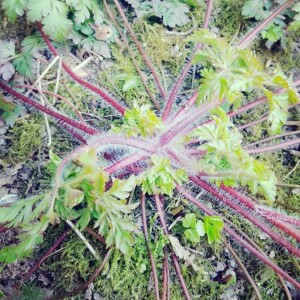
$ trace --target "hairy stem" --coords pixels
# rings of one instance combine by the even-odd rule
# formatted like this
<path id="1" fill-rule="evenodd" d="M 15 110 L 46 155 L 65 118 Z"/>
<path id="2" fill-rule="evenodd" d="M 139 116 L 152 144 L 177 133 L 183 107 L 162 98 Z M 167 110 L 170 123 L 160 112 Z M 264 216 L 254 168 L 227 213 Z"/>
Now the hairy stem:
<path id="1" fill-rule="evenodd" d="M 168 252 L 166 248 L 165 247 L 164 254 L 164 260 L 163 277 L 163 281 L 162 296 L 162 300 L 170 300 L 170 274 L 169 269 Z"/>
<path id="2" fill-rule="evenodd" d="M 165 92 L 158 75 L 151 61 L 148 56 L 145 52 L 142 45 L 141 44 L 138 40 L 131 26 L 128 21 L 120 4 L 118 0 L 114 0 L 114 2 L 122 18 L 126 28 L 128 31 L 137 48 L 139 52 L 143 58 L 153 76 L 162 97 L 165 98 L 166 96 Z"/>
<path id="3" fill-rule="evenodd" d="M 122 115 L 124 114 L 125 110 L 125 108 L 117 102 L 111 97 L 109 96 L 107 92 L 92 84 L 84 80 L 80 77 L 63 61 L 62 62 L 62 66 L 67 73 L 77 82 L 81 85 L 97 94 L 117 111 Z M 38 23 L 39 30 L 43 38 L 54 56 L 59 56 L 58 53 L 42 29 L 42 24 Z"/>
<path id="4" fill-rule="evenodd" d="M 190 300 L 191 298 L 187 289 L 187 287 L 184 279 L 182 275 L 180 266 L 176 255 L 174 254 L 171 255 L 172 258 L 174 267 L 180 283 L 185 299 Z M 163 228 L 164 233 L 167 237 L 169 234 L 169 232 L 164 216 L 162 205 L 159 195 L 154 195 L 156 206 L 160 220 L 161 224 Z"/>
<path id="5" fill-rule="evenodd" d="M 144 87 L 152 102 L 158 111 L 160 110 L 160 106 L 155 97 L 150 90 L 148 86 L 148 84 L 141 70 L 132 50 L 131 49 L 129 44 L 126 38 L 118 24 L 116 20 L 108 6 L 106 1 L 104 0 L 104 4 L 107 11 L 117 30 L 121 37 L 122 41 L 125 45 L 130 56 L 133 64 L 140 77 L 141 80 Z"/>
<path id="6" fill-rule="evenodd" d="M 157 272 L 154 259 L 151 251 L 149 245 L 149 238 L 148 234 L 147 221 L 145 203 L 145 194 L 142 193 L 141 196 L 141 201 L 142 217 L 143 227 L 145 240 L 151 265 L 153 279 L 155 292 L 155 299 L 158 300 L 160 299 Z"/>
<path id="7" fill-rule="evenodd" d="M 273 269 L 276 274 L 279 274 L 285 279 L 291 283 L 298 289 L 300 289 L 300 283 L 298 282 L 279 267 L 274 263 L 265 255 L 261 253 L 233 231 L 231 228 L 226 225 L 225 224 L 224 228 L 234 239 L 257 257 L 264 263 Z M 191 195 L 184 189 L 178 185 L 177 186 L 177 190 L 191 202 L 207 214 L 210 215 L 217 215 L 217 213 L 213 210 L 209 208 L 201 202 L 199 201 Z"/>
<path id="8" fill-rule="evenodd" d="M 293 227 L 288 224 L 295 224 L 300 225 L 300 219 L 290 217 L 280 213 L 274 212 L 269 209 L 267 209 L 260 205 L 258 205 L 249 198 L 241 194 L 231 187 L 226 187 L 222 183 L 221 188 L 233 197 L 246 206 L 257 213 L 262 216 L 275 226 L 300 242 L 300 232 Z"/>
<path id="9" fill-rule="evenodd" d="M 253 288 L 254 291 L 258 300 L 262 300 L 262 297 L 255 282 L 250 275 L 245 266 L 239 258 L 235 251 L 233 249 L 226 240 L 226 238 L 224 237 L 222 237 L 222 241 L 233 257 L 236 262 L 242 270 L 244 274 Z"/>
<path id="10" fill-rule="evenodd" d="M 300 258 L 300 250 L 295 247 L 291 243 L 287 241 L 280 235 L 275 232 L 271 229 L 263 222 L 241 206 L 222 194 L 215 188 L 208 184 L 204 181 L 194 176 L 190 176 L 190 180 L 199 186 L 207 191 L 212 195 L 223 202 L 237 213 L 242 215 L 262 230 L 267 234 L 275 241 L 287 249 L 291 253 Z"/>
<path id="11" fill-rule="evenodd" d="M 196 127 L 194 126 L 193 125 L 191 130 L 191 125 L 209 112 L 210 108 L 211 109 L 218 104 L 218 101 L 212 101 L 214 102 L 207 103 L 202 105 L 189 114 L 188 116 L 184 114 L 180 116 L 180 118 L 175 120 L 177 121 L 175 122 L 171 122 L 174 124 L 171 124 L 164 134 L 161 136 L 160 141 L 160 145 L 162 146 L 167 144 L 176 137 L 177 137 L 182 134 L 190 131 Z"/>
<path id="12" fill-rule="evenodd" d="M 162 116 L 162 119 L 165 121 L 168 117 L 170 113 L 173 104 L 175 100 L 177 94 L 188 72 L 192 65 L 192 60 L 196 52 L 202 49 L 203 45 L 204 44 L 198 44 L 195 49 L 191 56 L 191 57 L 185 67 L 180 76 L 177 80 L 168 100 Z M 205 20 L 203 28 L 207 29 L 209 24 L 209 20 L 211 15 L 213 4 L 213 0 L 208 0 L 207 3 L 207 7 L 205 16 Z"/>
<path id="13" fill-rule="evenodd" d="M 293 0 L 289 0 L 282 5 L 277 8 L 279 9 L 276 10 L 268 17 L 261 23 L 257 26 L 256 26 L 254 30 L 253 30 L 249 33 L 246 36 L 238 45 L 239 47 L 244 48 L 245 48 L 250 41 L 261 31 L 263 30 L 265 26 L 271 22 L 271 21 L 288 7 L 295 1 Z"/>
<path id="14" fill-rule="evenodd" d="M 54 93 L 50 91 L 44 90 L 40 90 L 39 88 L 30 86 L 28 85 L 19 84 L 15 86 L 17 87 L 24 88 L 32 90 L 35 90 L 41 93 L 46 94 L 52 95 L 54 97 L 58 99 L 60 99 L 67 103 L 72 109 L 74 112 L 78 117 L 83 124 L 85 121 L 82 116 L 81 114 L 75 106 L 66 98 L 58 94 Z"/>
<path id="15" fill-rule="evenodd" d="M 295 139 L 281 143 L 273 145 L 260 148 L 252 149 L 247 150 L 247 151 L 249 154 L 253 154 L 267 152 L 274 151 L 280 149 L 284 149 L 289 147 L 293 145 L 296 145 L 300 143 L 300 138 L 296 139 Z"/>
<path id="16" fill-rule="evenodd" d="M 56 111 L 48 108 L 33 100 L 17 92 L 13 89 L 2 82 L 0 82 L 0 87 L 4 90 L 20 100 L 25 103 L 30 105 L 38 110 L 47 114 L 62 122 L 67 124 L 91 135 L 95 135 L 95 134 L 99 133 L 99 131 L 93 128 L 89 127 L 84 124 L 78 122 L 68 117 L 67 117 Z"/>

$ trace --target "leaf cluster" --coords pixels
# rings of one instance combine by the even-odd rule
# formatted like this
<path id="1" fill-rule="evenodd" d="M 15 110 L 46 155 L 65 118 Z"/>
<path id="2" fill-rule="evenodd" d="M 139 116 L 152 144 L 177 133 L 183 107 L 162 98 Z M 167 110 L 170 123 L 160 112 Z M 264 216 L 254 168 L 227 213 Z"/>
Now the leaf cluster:
<path id="1" fill-rule="evenodd" d="M 224 224 L 222 220 L 219 216 L 204 216 L 203 221 L 197 219 L 194 213 L 190 213 L 185 215 L 185 216 L 182 220 L 182 226 L 187 229 L 184 232 L 186 238 L 193 243 L 199 243 L 202 236 L 207 235 L 208 243 L 211 244 L 214 242 L 219 242 L 221 239 L 220 231 L 224 228 Z"/>
<path id="2" fill-rule="evenodd" d="M 300 28 L 300 3 L 296 3 L 293 7 L 292 9 L 295 13 L 293 20 L 290 24 L 288 28 L 289 30 L 294 31 L 298 31 Z"/>
<path id="3" fill-rule="evenodd" d="M 97 228 L 99 234 L 105 237 L 107 247 L 114 245 L 124 254 L 128 254 L 132 251 L 133 239 L 131 233 L 137 232 L 137 226 L 126 217 L 138 206 L 139 203 L 127 204 L 126 200 L 135 186 L 136 178 L 132 176 L 125 180 L 113 179 L 109 182 L 109 177 L 99 164 L 95 149 L 91 149 L 81 154 L 75 161 L 79 167 L 75 167 L 70 170 L 66 169 L 67 174 L 64 175 L 64 180 L 59 189 L 59 197 L 56 199 L 55 208 L 59 217 L 65 220 L 76 220 L 78 229 L 82 230 L 86 228 L 91 221 L 94 228 Z M 111 187 L 107 188 L 108 183 Z"/>
<path id="4" fill-rule="evenodd" d="M 0 40 L 0 75 L 4 80 L 8 80 L 12 78 L 16 71 L 23 76 L 27 78 L 32 79 L 36 72 L 36 66 L 37 68 L 36 59 L 42 57 L 40 53 L 44 48 L 45 43 L 39 34 L 33 34 L 35 35 L 28 36 L 22 41 L 21 46 L 21 51 L 18 53 L 15 52 L 15 44 L 11 41 L 4 41 Z"/>
<path id="5" fill-rule="evenodd" d="M 242 136 L 237 129 L 231 122 L 227 114 L 219 107 L 213 111 L 214 123 L 204 125 L 194 130 L 192 136 L 200 139 L 202 143 L 198 148 L 207 152 L 199 161 L 199 169 L 217 177 L 217 182 L 222 182 L 226 185 L 235 187 L 238 183 L 242 185 L 248 185 L 252 193 L 255 194 L 259 191 L 270 201 L 274 200 L 276 193 L 276 178 L 274 173 L 270 170 L 261 162 L 255 159 L 246 152 L 242 147 Z"/>
<path id="6" fill-rule="evenodd" d="M 142 189 L 144 193 L 148 193 L 149 195 L 158 194 L 165 194 L 171 197 L 173 195 L 173 191 L 176 187 L 176 183 L 180 185 L 188 179 L 187 173 L 182 169 L 174 169 L 171 165 L 170 159 L 157 155 L 153 155 L 151 158 L 151 165 L 148 170 L 141 174 L 140 178 L 142 185 Z"/>
<path id="7" fill-rule="evenodd" d="M 183 3 L 183 1 L 175 0 L 163 0 L 165 1 L 159 0 L 150 1 L 134 0 L 125 0 L 131 4 L 137 13 L 138 17 L 146 17 L 148 18 L 154 16 L 162 19 L 164 25 L 171 27 L 182 26 L 191 21 L 188 15 L 189 11 L 189 7 L 187 4 L 191 6 L 198 6 L 198 1 L 185 1 L 188 4 Z"/>
<path id="8" fill-rule="evenodd" d="M 255 89 L 263 92 L 268 99 L 270 108 L 269 121 L 273 132 L 278 133 L 285 122 L 287 117 L 287 106 L 297 103 L 299 96 L 291 81 L 278 68 L 271 73 L 267 72 L 252 51 L 248 49 L 241 49 L 229 44 L 226 40 L 207 30 L 203 29 L 194 33 L 188 40 L 203 44 L 207 47 L 197 53 L 193 62 L 203 64 L 204 68 L 201 73 L 202 77 L 199 91 L 198 102 L 202 102 L 216 100 L 225 100 L 236 107 L 240 106 L 243 93 L 250 92 Z M 274 93 L 273 89 L 279 87 L 285 90 L 280 94 Z"/>
<path id="9" fill-rule="evenodd" d="M 62 1 L 56 0 L 47 0 L 43 1 L 35 0 L 3 0 L 2 6 L 10 22 L 15 22 L 17 17 L 26 14 L 27 20 L 30 22 L 41 22 L 43 25 L 43 29 L 48 36 L 57 41 L 64 41 L 73 30 L 73 21 L 77 24 L 81 24 L 88 20 L 89 21 L 93 20 L 96 23 L 100 25 L 103 21 L 103 14 L 97 1 L 95 0 L 66 0 Z"/>
<path id="10" fill-rule="evenodd" d="M 114 126 L 112 128 L 113 132 L 121 133 L 120 132 L 124 133 L 127 137 L 134 136 L 141 136 L 143 137 L 152 136 L 159 132 L 163 128 L 163 124 L 161 119 L 150 109 L 150 105 L 144 104 L 146 105 L 138 105 L 135 101 L 133 108 L 126 110 L 124 116 L 122 125 L 118 127 Z"/>
<path id="11" fill-rule="evenodd" d="M 242 15 L 247 19 L 254 19 L 257 21 L 261 21 L 267 18 L 271 13 L 271 12 L 275 6 L 284 3 L 280 0 L 275 0 L 277 1 L 269 0 L 262 1 L 256 0 L 247 0 L 244 4 L 242 8 Z M 282 46 L 285 42 L 285 29 L 287 25 L 285 20 L 291 16 L 291 10 L 287 9 L 279 16 L 275 17 L 271 23 L 265 27 L 261 34 L 263 38 L 267 40 L 266 46 L 269 48 L 277 41 L 282 40 Z"/>
<path id="12" fill-rule="evenodd" d="M 0 214 L 1 222 L 5 224 L 6 227 L 22 227 L 23 233 L 18 236 L 19 243 L 16 245 L 6 247 L 0 250 L 0 262 L 7 263 L 11 263 L 28 255 L 36 245 L 42 242 L 42 234 L 48 227 L 50 220 L 45 216 L 40 217 L 47 209 L 49 203 L 50 193 L 44 195 L 38 196 L 28 199 L 21 200 L 13 204 L 9 207 L 1 207 Z"/>

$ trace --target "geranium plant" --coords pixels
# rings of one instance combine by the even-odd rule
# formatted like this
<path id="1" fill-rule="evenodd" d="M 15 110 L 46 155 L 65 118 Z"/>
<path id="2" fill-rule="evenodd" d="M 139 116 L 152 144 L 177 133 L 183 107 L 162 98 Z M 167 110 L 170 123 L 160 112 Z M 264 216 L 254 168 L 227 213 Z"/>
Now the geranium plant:
<path id="1" fill-rule="evenodd" d="M 177 79 L 171 91 L 166 90 L 162 81 L 133 31 L 118 0 L 113 1 L 130 35 L 157 87 L 155 94 L 148 88 L 148 84 L 132 52 L 131 46 L 123 33 L 119 32 L 123 44 L 132 58 L 140 78 L 124 76 L 118 78 L 126 81 L 123 91 L 143 85 L 149 96 L 148 104 L 136 103 L 130 107 L 106 90 L 82 78 L 62 58 L 61 67 L 75 82 L 98 96 L 124 119 L 106 131 L 93 127 L 86 120 L 69 117 L 55 108 L 19 92 L 13 81 L 6 82 L 9 76 L 3 72 L 0 88 L 20 101 L 55 119 L 59 127 L 75 137 L 82 144 L 61 158 L 51 153 L 51 162 L 55 169 L 52 188 L 28 199 L 18 201 L 0 210 L 0 220 L 4 227 L 21 227 L 20 244 L 0 249 L 0 262 L 7 264 L 27 256 L 43 239 L 43 235 L 47 228 L 59 222 L 66 222 L 79 236 L 98 260 L 100 256 L 81 233 L 90 225 L 103 238 L 107 247 L 116 247 L 125 255 L 131 255 L 135 244 L 135 238 L 141 230 L 133 218 L 134 211 L 138 209 L 139 202 L 131 202 L 134 191 L 140 197 L 145 239 L 149 240 L 145 208 L 146 200 L 155 203 L 164 234 L 169 239 L 169 246 L 166 245 L 163 284 L 159 290 L 156 266 L 148 246 L 156 299 L 168 299 L 169 257 L 177 274 L 185 299 L 191 299 L 180 266 L 180 259 L 196 268 L 189 251 L 183 247 L 168 226 L 163 208 L 174 195 L 180 195 L 198 208 L 203 215 L 203 222 L 190 213 L 185 216 L 182 223 L 185 229 L 185 237 L 193 243 L 204 241 L 200 237 L 206 233 L 209 243 L 221 242 L 225 236 L 231 237 L 273 270 L 278 275 L 299 289 L 300 283 L 272 261 L 246 234 L 211 207 L 195 198 L 194 191 L 199 188 L 229 207 L 237 214 L 251 222 L 294 256 L 299 258 L 300 252 L 293 241 L 300 241 L 299 219 L 268 207 L 240 192 L 235 188 L 242 186 L 253 195 L 260 194 L 271 205 L 276 195 L 276 176 L 264 163 L 256 159 L 253 154 L 285 148 L 300 143 L 298 138 L 267 147 L 244 148 L 241 130 L 234 123 L 232 118 L 263 105 L 269 108 L 267 116 L 257 122 L 267 119 L 272 133 L 278 134 L 287 119 L 289 109 L 300 102 L 296 87 L 300 82 L 287 77 L 279 68 L 266 70 L 254 53 L 247 47 L 253 38 L 278 15 L 294 1 L 287 1 L 237 43 L 233 44 L 208 30 L 213 1 L 208 0 L 203 29 L 197 30 L 184 40 L 193 50 L 189 60 Z M 29 21 L 38 21 L 38 29 L 45 44 L 51 52 L 52 60 L 61 55 L 51 40 L 61 41 L 67 34 L 78 34 L 78 26 L 72 27 L 72 23 L 87 25 L 90 21 L 90 12 L 97 3 L 89 0 L 81 10 L 76 5 L 81 1 L 46 1 L 47 5 L 35 7 L 38 1 L 12 1 L 17 5 L 12 10 L 10 1 L 4 1 L 3 6 L 12 22 L 19 15 L 26 13 Z M 199 88 L 180 108 L 174 102 L 193 63 L 202 66 Z M 255 91 L 264 94 L 261 98 L 246 102 L 243 96 Z M 118 24 L 109 6 L 103 2 L 117 30 Z M 259 299 L 260 295 L 255 282 L 247 276 Z M 7 43 L 7 51 L 14 52 L 13 46 Z M 31 88 L 42 92 L 36 82 Z M 56 31 L 56 26 L 63 27 L 66 32 Z M 131 88 L 128 78 L 134 81 Z M 225 110 L 226 105 L 234 110 Z M 18 72 L 19 64 L 14 62 Z M 32 80 L 34 71 L 29 76 Z M 55 91 L 51 94 L 58 97 Z"/>

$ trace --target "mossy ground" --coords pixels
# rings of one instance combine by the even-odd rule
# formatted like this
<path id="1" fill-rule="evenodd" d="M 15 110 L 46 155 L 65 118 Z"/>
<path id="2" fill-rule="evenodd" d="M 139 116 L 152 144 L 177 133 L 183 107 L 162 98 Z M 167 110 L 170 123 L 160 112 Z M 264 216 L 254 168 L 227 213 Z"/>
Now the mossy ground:
<path id="1" fill-rule="evenodd" d="M 236 268 L 230 266 L 231 256 L 224 250 L 222 245 L 210 246 L 204 238 L 199 245 L 192 245 L 182 237 L 181 244 L 202 254 L 195 260 L 201 271 L 196 272 L 189 266 L 183 266 L 183 273 L 189 289 L 194 298 L 205 299 L 219 299 L 228 292 L 230 287 L 236 285 L 235 294 L 244 299 L 251 299 L 253 292 Z M 154 299 L 147 249 L 142 237 L 137 237 L 135 251 L 131 259 L 123 256 L 119 251 L 113 250 L 109 261 L 104 270 L 94 283 L 94 289 L 105 299 Z M 95 260 L 82 242 L 72 233 L 63 244 L 60 250 L 47 258 L 39 272 L 51 277 L 49 288 L 58 294 L 71 290 L 87 281 L 99 263 Z M 137 34 L 163 80 L 165 86 L 170 87 L 176 76 L 183 67 L 190 50 L 186 46 L 182 36 L 170 34 L 162 25 L 139 22 L 134 26 Z M 27 161 L 38 148 L 47 153 L 44 119 L 40 117 L 31 117 L 17 122 L 10 132 L 12 143 L 9 159 Z M 147 102 L 148 97 L 142 85 L 127 92 L 122 92 L 123 82 L 114 78 L 118 73 L 137 74 L 128 55 L 124 56 L 125 50 L 116 45 L 111 45 L 113 62 L 108 68 L 104 67 L 97 73 L 99 83 L 117 96 L 121 95 L 127 99 L 127 105 L 131 106 L 135 100 L 140 104 Z M 269 253 L 275 251 L 275 260 L 282 268 L 295 274 L 295 268 L 300 264 L 299 260 L 288 255 L 273 242 L 261 235 L 260 231 L 221 205 L 217 209 L 247 233 L 255 242 Z M 234 244 L 237 253 L 257 282 L 264 299 L 284 299 L 282 289 L 277 283 L 277 279 L 273 272 L 244 251 L 240 246 Z M 78 110 L 91 116 L 91 123 L 104 130 L 108 129 L 112 120 L 117 123 L 118 119 L 111 110 L 98 104 L 97 99 L 73 83 L 66 83 L 78 101 L 74 103 Z M 221 34 L 229 38 L 237 34 L 237 27 L 242 32 L 248 28 L 240 13 L 243 2 L 239 1 L 217 1 L 218 5 L 214 13 L 212 26 L 219 29 Z M 300 171 L 299 167 L 287 176 L 300 158 L 283 151 L 259 156 L 275 171 L 280 182 L 299 185 Z M 262 60 L 266 62 L 271 58 L 283 66 L 284 71 L 290 72 L 299 60 L 299 53 L 277 49 L 270 51 L 262 46 L 262 42 L 258 42 L 254 45 Z M 159 271 L 159 282 L 162 283 L 163 246 L 166 241 L 160 231 L 157 218 L 152 216 L 151 228 L 152 248 Z M 279 187 L 275 205 L 294 213 L 300 212 L 300 193 L 286 187 Z M 78 144 L 78 143 L 59 131 L 59 126 L 51 122 L 53 137 L 52 150 L 62 156 Z M 220 271 L 213 280 L 211 275 L 215 272 L 217 262 L 235 270 L 239 278 L 238 283 L 222 283 L 217 279 L 222 277 L 225 271 Z M 46 251 L 62 232 L 64 227 L 62 224 L 49 229 L 43 246 L 35 251 L 35 257 L 39 257 Z M 267 126 L 260 124 L 251 128 L 249 132 L 244 132 L 245 141 L 249 143 L 268 135 Z M 183 299 L 180 287 L 172 269 L 170 282 L 171 300 Z M 181 205 L 181 198 L 175 198 L 169 201 L 167 209 L 168 222 L 172 223 L 176 220 L 171 211 Z M 265 112 L 263 108 L 250 113 L 246 118 L 235 118 L 236 123 L 250 122 L 258 118 Z M 204 14 L 195 12 L 193 16 L 194 24 L 181 28 L 183 32 L 202 23 Z M 106 252 L 106 247 L 87 234 L 85 235 L 103 257 Z M 58 106 L 69 114 L 74 116 L 74 111 L 62 101 Z M 178 221 L 171 231 L 182 236 L 183 230 Z M 150 90 L 155 91 L 154 81 L 150 77 L 148 81 Z M 62 86 L 59 92 L 62 96 L 70 96 Z M 209 205 L 211 199 L 204 195 L 201 199 Z M 192 207 L 184 206 L 185 213 L 194 211 Z M 47 180 L 40 180 L 40 187 L 47 186 Z M 189 89 L 192 74 L 183 89 Z M 298 120 L 296 111 L 292 114 L 293 120 Z M 76 299 L 85 299 L 82 292 Z M 44 170 L 45 177 L 49 179 L 49 174 Z M 154 211 L 151 203 L 147 209 Z M 141 217 L 137 211 L 137 219 Z M 144 64 L 139 58 L 138 63 Z"/>

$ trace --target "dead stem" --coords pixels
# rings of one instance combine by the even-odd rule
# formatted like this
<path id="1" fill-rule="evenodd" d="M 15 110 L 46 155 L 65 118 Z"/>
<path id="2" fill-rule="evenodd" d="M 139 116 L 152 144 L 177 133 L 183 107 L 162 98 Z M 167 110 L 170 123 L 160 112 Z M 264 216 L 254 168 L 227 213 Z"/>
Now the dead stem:
<path id="1" fill-rule="evenodd" d="M 222 237 L 222 241 L 231 254 L 238 265 L 239 265 L 243 272 L 246 277 L 253 288 L 254 291 L 258 300 L 262 300 L 262 297 L 255 282 L 250 275 L 245 266 L 239 258 L 235 251 L 233 249 L 227 242 L 225 237 Z"/>

